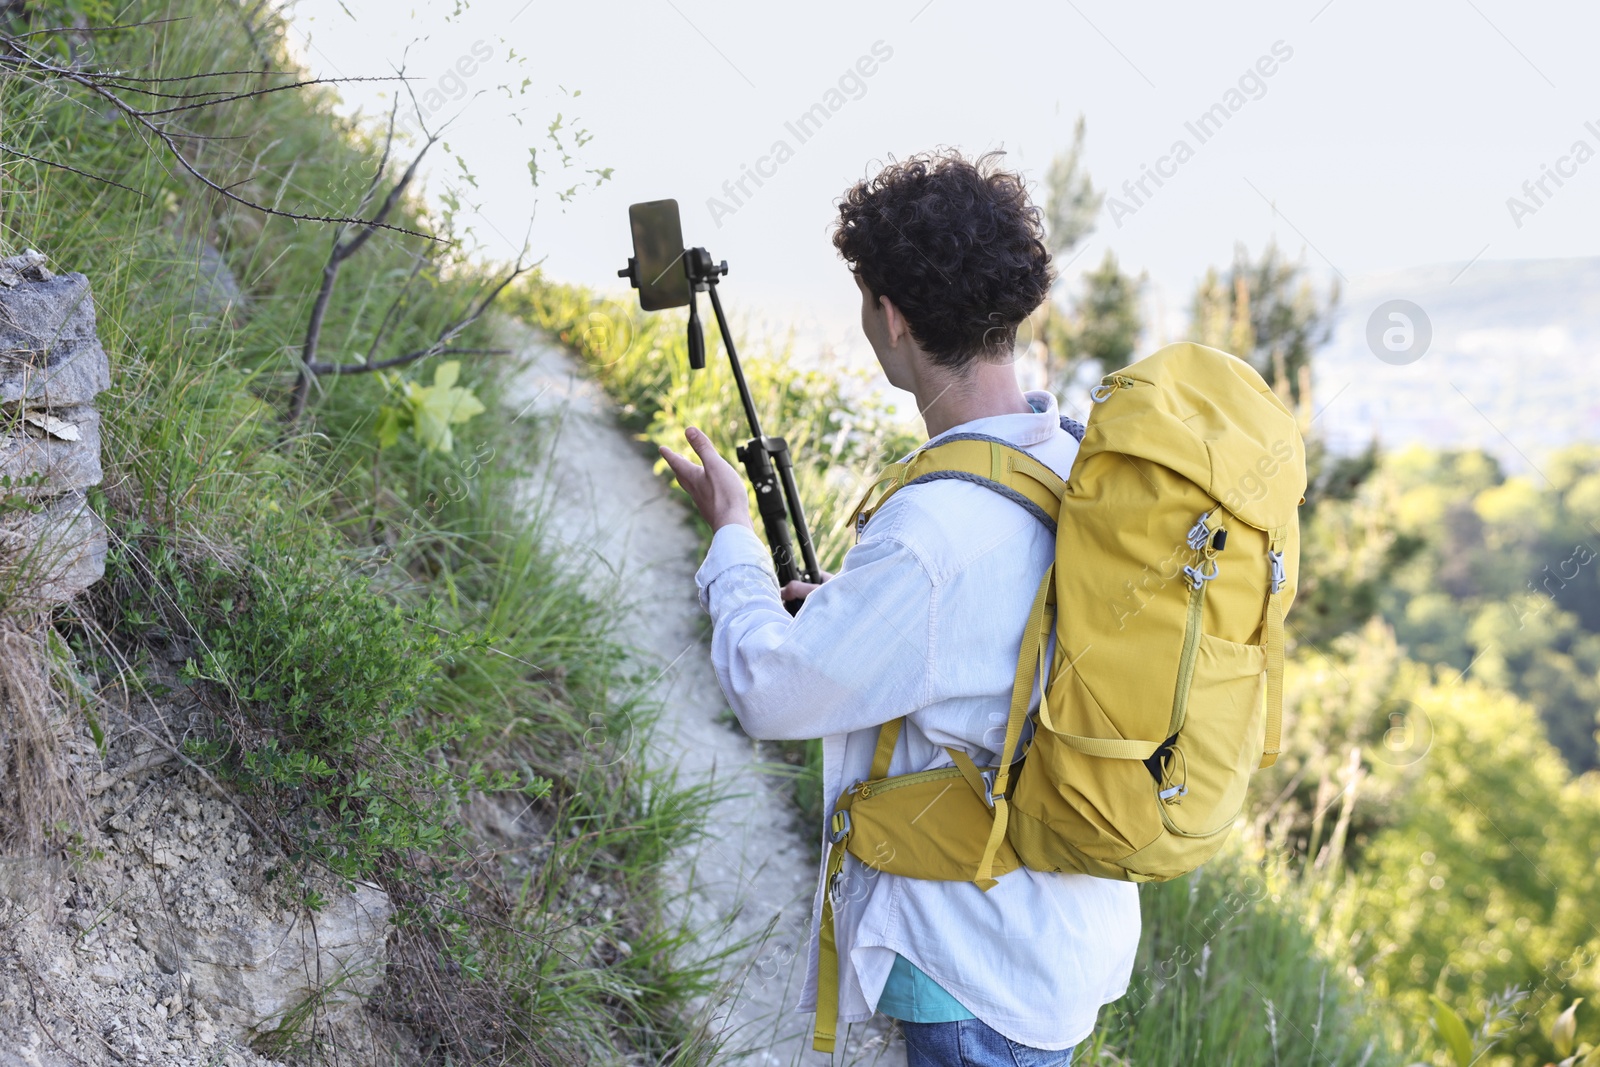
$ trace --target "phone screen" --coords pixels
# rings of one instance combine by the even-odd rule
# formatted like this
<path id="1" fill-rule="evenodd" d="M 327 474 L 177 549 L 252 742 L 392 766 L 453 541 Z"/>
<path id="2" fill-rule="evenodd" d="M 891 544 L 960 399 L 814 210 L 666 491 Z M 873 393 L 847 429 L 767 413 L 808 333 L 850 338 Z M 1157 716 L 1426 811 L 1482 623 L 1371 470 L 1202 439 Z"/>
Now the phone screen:
<path id="1" fill-rule="evenodd" d="M 629 212 L 637 270 L 640 303 L 643 310 L 652 311 L 688 305 L 690 298 L 689 284 L 683 261 L 684 249 L 678 205 L 674 198 L 630 205 Z"/>

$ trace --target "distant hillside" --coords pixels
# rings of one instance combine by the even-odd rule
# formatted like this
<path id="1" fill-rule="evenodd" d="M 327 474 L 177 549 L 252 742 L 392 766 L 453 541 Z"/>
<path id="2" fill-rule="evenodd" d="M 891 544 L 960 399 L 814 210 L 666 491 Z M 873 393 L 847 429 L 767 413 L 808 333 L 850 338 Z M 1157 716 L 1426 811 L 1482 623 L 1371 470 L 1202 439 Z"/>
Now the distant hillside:
<path id="1" fill-rule="evenodd" d="M 1509 471 L 1525 471 L 1551 449 L 1574 441 L 1600 439 L 1600 258 L 1550 260 L 1482 261 L 1463 271 L 1461 263 L 1408 269 L 1354 278 L 1343 296 L 1343 315 L 1316 366 L 1315 403 L 1326 409 L 1317 423 L 1335 449 L 1352 452 L 1375 436 L 1388 448 L 1418 442 L 1433 446 L 1481 446 L 1501 459 Z M 1379 359 L 1368 344 L 1368 324 L 1375 311 L 1394 298 L 1412 301 L 1423 310 L 1432 326 L 1431 344 L 1416 362 L 1398 366 Z"/>

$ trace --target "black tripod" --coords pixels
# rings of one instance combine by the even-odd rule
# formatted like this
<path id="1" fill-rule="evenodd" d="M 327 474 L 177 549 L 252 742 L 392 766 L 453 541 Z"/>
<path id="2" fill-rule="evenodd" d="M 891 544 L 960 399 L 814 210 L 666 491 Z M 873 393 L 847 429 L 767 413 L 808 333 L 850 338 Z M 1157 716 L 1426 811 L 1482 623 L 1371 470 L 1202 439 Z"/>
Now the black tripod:
<path id="1" fill-rule="evenodd" d="M 822 577 L 800 501 L 787 444 L 783 438 L 764 435 L 730 333 L 717 290 L 717 278 L 728 273 L 727 261 L 714 264 L 707 250 L 697 247 L 684 250 L 683 260 L 689 283 L 688 355 L 691 368 L 697 370 L 705 368 L 705 343 L 695 293 L 708 293 L 753 437 L 735 451 L 756 491 L 756 497 L 780 587 L 796 579 L 818 584 Z M 628 267 L 617 273 L 639 287 L 637 259 L 630 257 Z M 803 566 L 797 566 L 788 523 L 793 519 Z M 785 602 L 791 613 L 798 611 L 800 600 Z"/>

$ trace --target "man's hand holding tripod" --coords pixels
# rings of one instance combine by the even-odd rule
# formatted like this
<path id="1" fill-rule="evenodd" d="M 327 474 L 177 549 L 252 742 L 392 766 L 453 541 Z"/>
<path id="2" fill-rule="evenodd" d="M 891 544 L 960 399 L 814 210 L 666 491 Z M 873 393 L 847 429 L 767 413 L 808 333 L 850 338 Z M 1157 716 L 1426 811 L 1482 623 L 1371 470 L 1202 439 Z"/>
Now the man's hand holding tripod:
<path id="1" fill-rule="evenodd" d="M 699 465 L 664 445 L 660 447 L 660 453 L 713 532 L 736 523 L 754 531 L 744 479 L 730 463 L 722 457 L 708 437 L 696 427 L 686 429 L 688 443 L 700 460 Z M 800 600 L 816 589 L 819 584 L 796 580 L 786 584 L 780 592 L 784 600 Z M 825 572 L 821 575 L 825 581 L 833 576 Z"/>

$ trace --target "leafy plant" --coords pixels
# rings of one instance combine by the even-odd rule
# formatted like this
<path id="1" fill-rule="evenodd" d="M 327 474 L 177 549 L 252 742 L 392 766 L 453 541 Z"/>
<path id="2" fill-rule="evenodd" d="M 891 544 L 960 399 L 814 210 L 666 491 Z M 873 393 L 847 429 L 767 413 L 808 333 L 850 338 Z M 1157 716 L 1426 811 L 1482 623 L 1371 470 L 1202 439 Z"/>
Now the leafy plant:
<path id="1" fill-rule="evenodd" d="M 375 429 L 380 447 L 387 448 L 397 443 L 401 433 L 409 428 L 421 446 L 432 452 L 451 453 L 454 441 L 452 426 L 462 424 L 487 410 L 471 389 L 456 385 L 460 372 L 460 362 L 452 360 L 436 364 L 432 386 L 423 386 L 412 380 L 401 380 L 398 374 L 385 381 L 392 391 L 401 393 L 396 404 L 381 406 Z"/>

